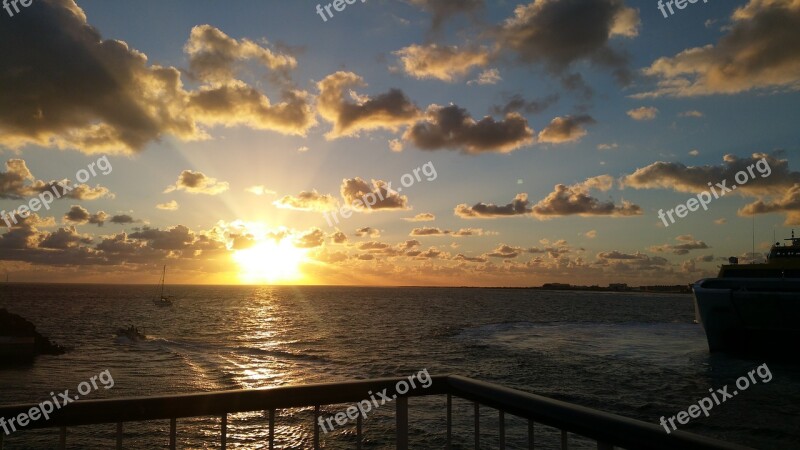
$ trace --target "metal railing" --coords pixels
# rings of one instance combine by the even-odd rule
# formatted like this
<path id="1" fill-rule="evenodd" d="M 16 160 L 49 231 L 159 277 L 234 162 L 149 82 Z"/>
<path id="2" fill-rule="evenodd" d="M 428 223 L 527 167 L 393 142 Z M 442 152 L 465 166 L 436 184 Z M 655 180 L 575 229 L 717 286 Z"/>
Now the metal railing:
<path id="1" fill-rule="evenodd" d="M 404 394 L 398 394 L 395 404 L 396 449 L 408 450 L 409 397 L 447 395 L 446 449 L 451 449 L 453 438 L 453 398 L 460 398 L 474 403 L 474 449 L 481 449 L 481 405 L 498 411 L 498 436 L 500 450 L 506 447 L 506 414 L 528 420 L 528 448 L 534 449 L 534 423 L 561 429 L 561 448 L 568 448 L 568 432 L 597 441 L 598 450 L 618 448 L 659 450 L 686 449 L 747 449 L 740 446 L 680 431 L 669 434 L 656 425 L 460 376 L 433 376 L 430 386 L 424 389 L 413 389 Z M 220 447 L 225 450 L 227 443 L 228 414 L 266 410 L 269 419 L 266 439 L 270 450 L 275 448 L 275 411 L 292 408 L 313 407 L 314 449 L 320 449 L 320 428 L 317 423 L 321 406 L 356 403 L 368 398 L 368 392 L 394 391 L 396 384 L 406 378 L 384 378 L 368 380 L 182 395 L 120 399 L 76 401 L 51 414 L 50 419 L 33 422 L 19 429 L 60 427 L 60 448 L 66 449 L 67 428 L 82 425 L 116 423 L 116 449 L 123 449 L 123 424 L 127 422 L 170 420 L 169 449 L 177 448 L 177 419 L 211 416 L 220 417 Z M 36 404 L 0 406 L 0 417 L 9 418 L 29 411 Z M 362 445 L 362 420 L 360 414 L 356 425 L 357 449 Z M 0 431 L 0 450 L 3 446 L 3 433 Z"/>

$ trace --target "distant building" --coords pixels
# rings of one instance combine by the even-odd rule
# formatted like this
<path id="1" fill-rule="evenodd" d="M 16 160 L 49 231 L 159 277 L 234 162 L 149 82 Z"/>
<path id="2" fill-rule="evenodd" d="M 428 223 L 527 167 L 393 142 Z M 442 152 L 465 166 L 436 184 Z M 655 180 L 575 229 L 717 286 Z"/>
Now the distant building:
<path id="1" fill-rule="evenodd" d="M 624 283 L 612 283 L 610 284 L 609 285 L 609 290 L 616 291 L 625 291 L 629 290 L 628 284 Z"/>

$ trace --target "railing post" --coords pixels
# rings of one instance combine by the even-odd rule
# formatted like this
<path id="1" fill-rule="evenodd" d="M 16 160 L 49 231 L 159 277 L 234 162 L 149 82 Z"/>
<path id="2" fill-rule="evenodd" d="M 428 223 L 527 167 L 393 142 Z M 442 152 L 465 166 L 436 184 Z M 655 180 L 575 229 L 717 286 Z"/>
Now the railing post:
<path id="1" fill-rule="evenodd" d="M 564 450 L 568 450 L 568 440 L 567 431 L 563 430 L 561 430 L 561 449 Z"/>
<path id="2" fill-rule="evenodd" d="M 221 424 L 221 448 L 222 450 L 226 450 L 227 442 L 227 427 L 228 417 L 227 413 L 226 413 L 222 415 Z"/>
<path id="3" fill-rule="evenodd" d="M 534 426 L 534 421 L 529 419 L 528 422 L 528 444 L 529 450 L 534 450 L 535 445 Z"/>
<path id="4" fill-rule="evenodd" d="M 362 448 L 362 432 L 363 416 L 364 415 L 360 414 L 357 417 L 356 431 L 357 433 L 357 450 L 361 450 Z"/>
<path id="5" fill-rule="evenodd" d="M 447 396 L 447 419 L 446 446 L 446 450 L 451 450 L 452 442 L 452 395 L 448 393 Z"/>
<path id="6" fill-rule="evenodd" d="M 176 418 L 171 418 L 170 421 L 170 442 L 169 446 L 170 450 L 176 450 L 176 446 L 177 442 L 176 441 L 177 429 Z"/>
<path id="7" fill-rule="evenodd" d="M 397 397 L 396 412 L 396 450 L 408 450 L 408 397 Z"/>
<path id="8" fill-rule="evenodd" d="M 320 450 L 320 427 L 318 423 L 318 420 L 320 416 L 320 406 L 316 405 L 314 408 L 314 420 L 313 424 L 314 428 L 314 436 L 313 440 L 314 450 Z"/>
<path id="9" fill-rule="evenodd" d="M 275 418 L 276 410 L 272 408 L 269 412 L 269 450 L 274 450 L 275 430 Z"/>
<path id="10" fill-rule="evenodd" d="M 480 407 L 479 403 L 475 402 L 474 405 L 474 446 L 475 450 L 480 450 Z"/>
<path id="11" fill-rule="evenodd" d="M 505 424 L 504 411 L 500 410 L 499 413 L 499 444 L 500 450 L 505 450 Z"/>
<path id="12" fill-rule="evenodd" d="M 116 436 L 116 449 L 118 450 L 122 450 L 123 448 L 123 425 L 122 421 L 117 423 Z"/>
<path id="13" fill-rule="evenodd" d="M 59 448 L 62 450 L 66 450 L 66 446 L 67 428 L 65 427 L 61 427 L 60 430 L 60 435 L 59 439 L 60 443 L 59 444 Z"/>

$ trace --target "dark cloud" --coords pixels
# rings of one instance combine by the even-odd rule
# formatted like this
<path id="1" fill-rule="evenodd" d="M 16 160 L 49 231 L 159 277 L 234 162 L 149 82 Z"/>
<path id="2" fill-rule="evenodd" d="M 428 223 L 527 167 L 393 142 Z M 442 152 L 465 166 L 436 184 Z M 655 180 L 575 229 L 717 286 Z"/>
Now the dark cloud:
<path id="1" fill-rule="evenodd" d="M 199 171 L 183 170 L 179 176 L 175 184 L 168 186 L 163 193 L 168 193 L 176 191 L 185 191 L 194 194 L 199 194 L 216 195 L 224 192 L 229 189 L 229 183 L 225 182 L 221 182 L 214 178 L 210 177 Z"/>
<path id="2" fill-rule="evenodd" d="M 561 184 L 555 186 L 554 190 L 547 197 L 536 204 L 532 209 L 534 215 L 540 218 L 575 215 L 588 216 L 612 216 L 619 217 L 640 215 L 643 213 L 641 207 L 624 200 L 619 206 L 612 201 L 602 202 L 588 193 L 591 186 L 584 183 L 569 186 Z"/>
<path id="3" fill-rule="evenodd" d="M 616 36 L 633 37 L 638 34 L 639 18 L 638 11 L 626 6 L 623 0 L 536 0 L 528 4 L 516 6 L 515 14 L 504 23 L 499 33 L 499 42 L 502 47 L 512 50 L 522 62 L 541 64 L 551 71 L 560 74 L 578 61 L 588 61 L 594 64 L 611 68 L 618 81 L 624 84 L 629 83 L 631 78 L 628 67 L 627 56 L 610 45 L 610 40 Z"/>
<path id="4" fill-rule="evenodd" d="M 455 209 L 455 214 L 460 217 L 465 218 L 487 218 L 504 217 L 526 215 L 530 214 L 532 210 L 526 193 L 519 193 L 511 203 L 501 206 L 489 203 L 478 203 L 473 206 L 462 204 L 458 205 Z"/>
<path id="5" fill-rule="evenodd" d="M 353 101 L 348 101 L 345 94 L 348 89 L 360 86 L 365 86 L 363 79 L 354 73 L 340 71 L 328 76 L 317 84 L 320 92 L 317 105 L 320 115 L 329 122 L 333 124 L 333 128 L 326 136 L 331 139 L 340 137 L 357 135 L 361 131 L 380 129 L 396 130 L 400 127 L 411 123 L 419 117 L 420 111 L 400 89 L 392 89 L 385 93 L 372 98 L 351 93 L 351 97 L 355 97 Z"/>
<path id="6" fill-rule="evenodd" d="M 63 220 L 79 224 L 91 224 L 101 226 L 108 220 L 108 215 L 102 211 L 92 214 L 84 208 L 78 205 L 73 205 L 65 215 Z"/>
<path id="7" fill-rule="evenodd" d="M 676 244 L 664 244 L 650 247 L 650 251 L 657 252 L 671 252 L 677 255 L 684 255 L 693 250 L 701 250 L 710 248 L 705 242 L 696 240 L 692 235 L 681 235 L 675 239 L 680 243 Z"/>
<path id="8" fill-rule="evenodd" d="M 389 184 L 381 180 L 373 180 L 369 183 L 359 177 L 349 179 L 344 179 L 340 188 L 341 196 L 345 199 L 345 203 L 357 210 L 369 211 L 376 210 L 404 210 L 409 209 L 407 197 L 401 195 L 395 191 L 390 189 Z M 367 209 L 364 206 L 366 196 L 366 203 L 373 203 Z"/>
<path id="9" fill-rule="evenodd" d="M 800 90 L 800 48 L 797 44 L 800 40 L 800 2 L 785 0 L 750 0 L 746 5 L 736 8 L 731 18 L 731 25 L 725 29 L 726 33 L 717 44 L 687 49 L 671 57 L 662 57 L 651 64 L 643 73 L 658 78 L 658 88 L 634 96 L 640 98 L 667 96 L 686 97 L 719 94 L 735 94 L 757 89 Z"/>
<path id="10" fill-rule="evenodd" d="M 149 64 L 147 56 L 120 40 L 106 39 L 88 23 L 85 13 L 73 0 L 38 0 L 11 20 L 4 20 L 0 32 L 0 69 L 4 88 L 0 90 L 0 145 L 17 148 L 30 144 L 46 147 L 69 148 L 87 153 L 110 152 L 132 153 L 142 151 L 146 145 L 170 135 L 182 140 L 195 140 L 208 138 L 201 125 L 241 125 L 293 134 L 303 134 L 313 123 L 313 114 L 303 92 L 287 93 L 290 99 L 273 107 L 264 95 L 236 80 L 214 87 L 206 86 L 195 92 L 184 89 L 179 68 Z M 190 62 L 203 78 L 231 77 L 236 62 L 246 59 L 258 60 L 274 69 L 288 68 L 293 64 L 290 57 L 273 53 L 249 41 L 234 41 L 212 27 L 202 26 L 195 29 L 186 48 L 190 53 Z M 25 52 L 18 48 L 19 42 L 25 42 Z"/>
<path id="11" fill-rule="evenodd" d="M 533 130 L 528 127 L 527 120 L 517 113 L 508 113 L 502 121 L 496 121 L 491 117 L 485 117 L 477 121 L 470 116 L 466 110 L 455 105 L 444 107 L 433 105 L 426 112 L 426 119 L 416 123 L 405 132 L 404 138 L 423 150 L 455 149 L 470 154 L 476 154 L 489 152 L 504 153 L 509 153 L 533 142 Z"/>
<path id="12" fill-rule="evenodd" d="M 788 160 L 764 153 L 755 153 L 750 157 L 742 158 L 729 154 L 724 156 L 722 165 L 687 166 L 676 162 L 656 162 L 622 178 L 621 185 L 638 189 L 669 189 L 679 192 L 698 193 L 710 190 L 709 183 L 713 186 L 725 180 L 727 189 L 736 183 L 735 178 L 736 174 L 743 171 L 750 181 L 737 187 L 735 193 L 748 196 L 758 196 L 767 195 L 782 196 L 793 186 L 800 183 L 800 172 L 790 171 Z M 753 171 L 755 178 L 750 177 L 748 167 Z"/>
<path id="13" fill-rule="evenodd" d="M 325 239 L 325 235 L 323 231 L 317 228 L 314 228 L 309 231 L 302 234 L 299 237 L 295 239 L 294 245 L 299 248 L 312 248 L 319 247 L 323 245 Z"/>
<path id="14" fill-rule="evenodd" d="M 505 99 L 506 103 L 503 105 L 497 105 L 492 107 L 492 113 L 498 115 L 506 115 L 513 112 L 517 112 L 529 114 L 539 114 L 557 102 L 561 97 L 557 94 L 552 94 L 539 99 L 527 100 L 519 93 Z"/>

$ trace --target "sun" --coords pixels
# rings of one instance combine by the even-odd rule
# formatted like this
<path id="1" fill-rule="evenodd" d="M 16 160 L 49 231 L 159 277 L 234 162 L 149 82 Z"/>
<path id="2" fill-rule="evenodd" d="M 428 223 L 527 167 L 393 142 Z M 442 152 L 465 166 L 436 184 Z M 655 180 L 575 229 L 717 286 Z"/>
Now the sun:
<path id="1" fill-rule="evenodd" d="M 300 267 L 306 260 L 307 250 L 295 247 L 289 239 L 284 239 L 277 243 L 274 239 L 266 239 L 249 248 L 235 251 L 232 258 L 240 267 L 239 277 L 245 283 L 283 283 L 300 281 L 303 277 Z"/>

